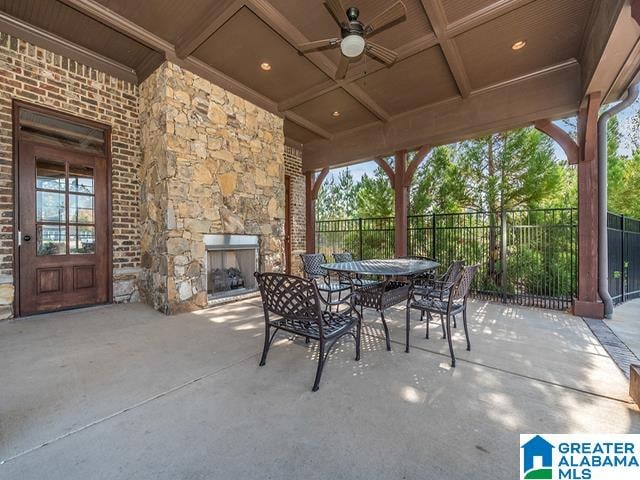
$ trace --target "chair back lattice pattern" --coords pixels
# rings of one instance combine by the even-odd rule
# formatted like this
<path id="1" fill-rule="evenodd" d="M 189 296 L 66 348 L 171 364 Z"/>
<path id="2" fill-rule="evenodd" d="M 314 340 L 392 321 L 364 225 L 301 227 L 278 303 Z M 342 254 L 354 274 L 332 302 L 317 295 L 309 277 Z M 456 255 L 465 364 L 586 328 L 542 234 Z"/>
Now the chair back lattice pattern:
<path id="1" fill-rule="evenodd" d="M 447 283 L 454 284 L 464 267 L 464 261 L 460 260 L 456 261 L 452 262 L 445 273 L 443 277 L 443 281 Z"/>
<path id="2" fill-rule="evenodd" d="M 269 312 L 282 317 L 316 322 L 320 325 L 322 316 L 319 294 L 314 281 L 291 275 L 279 273 L 256 273 L 255 275 L 261 294 L 264 308 Z"/>
<path id="3" fill-rule="evenodd" d="M 333 256 L 336 263 L 351 262 L 355 261 L 354 260 L 353 254 L 349 252 L 343 252 L 341 253 L 333 253 Z"/>
<path id="4" fill-rule="evenodd" d="M 473 280 L 477 272 L 479 265 L 475 265 L 462 267 L 462 270 L 459 275 L 460 275 L 459 279 L 455 285 L 452 294 L 452 300 L 455 301 L 465 299 L 468 295 L 470 291 Z"/>
<path id="5" fill-rule="evenodd" d="M 321 267 L 322 264 L 327 263 L 325 255 L 322 253 L 315 253 L 313 254 L 300 254 L 304 272 L 306 276 L 310 278 L 321 277 L 326 275 L 326 270 Z"/>

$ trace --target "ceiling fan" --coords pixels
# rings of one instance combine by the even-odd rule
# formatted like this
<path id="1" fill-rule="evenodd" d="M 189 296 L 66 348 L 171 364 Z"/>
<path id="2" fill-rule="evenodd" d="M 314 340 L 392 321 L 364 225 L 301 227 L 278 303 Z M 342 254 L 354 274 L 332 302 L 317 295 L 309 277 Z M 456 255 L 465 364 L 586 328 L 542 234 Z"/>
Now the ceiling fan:
<path id="1" fill-rule="evenodd" d="M 367 25 L 358 20 L 359 14 L 358 8 L 352 7 L 345 10 L 340 0 L 325 0 L 325 4 L 334 17 L 341 29 L 341 38 L 332 38 L 309 42 L 298 45 L 298 50 L 302 52 L 318 49 L 335 47 L 339 45 L 342 55 L 335 74 L 335 79 L 343 79 L 346 74 L 349 64 L 353 59 L 358 57 L 364 52 L 388 65 L 394 64 L 398 56 L 396 52 L 368 40 L 367 38 L 390 24 L 406 16 L 406 8 L 402 1 L 398 1 L 379 14 Z M 341 19 L 346 11 L 346 21 Z"/>

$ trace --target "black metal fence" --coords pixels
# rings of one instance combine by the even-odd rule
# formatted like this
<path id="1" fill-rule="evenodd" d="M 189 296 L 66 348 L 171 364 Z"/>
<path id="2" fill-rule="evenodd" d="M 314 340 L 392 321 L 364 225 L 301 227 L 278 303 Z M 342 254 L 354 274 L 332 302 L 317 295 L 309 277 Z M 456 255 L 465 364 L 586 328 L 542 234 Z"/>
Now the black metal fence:
<path id="1" fill-rule="evenodd" d="M 608 216 L 609 274 L 609 291 L 615 304 L 640 297 L 640 220 L 630 218 L 609 212 Z"/>
<path id="2" fill-rule="evenodd" d="M 487 299 L 547 308 L 564 309 L 569 307 L 576 290 L 577 250 L 576 234 L 577 214 L 575 209 L 548 209 L 542 210 L 438 214 L 408 217 L 408 254 L 434 257 L 444 266 L 456 259 L 463 259 L 468 263 L 477 263 L 481 266 L 474 285 L 474 295 Z M 363 219 L 318 221 L 316 225 L 316 249 L 330 257 L 332 252 L 349 251 L 359 258 L 391 258 L 394 254 L 394 218 L 367 218 Z"/>

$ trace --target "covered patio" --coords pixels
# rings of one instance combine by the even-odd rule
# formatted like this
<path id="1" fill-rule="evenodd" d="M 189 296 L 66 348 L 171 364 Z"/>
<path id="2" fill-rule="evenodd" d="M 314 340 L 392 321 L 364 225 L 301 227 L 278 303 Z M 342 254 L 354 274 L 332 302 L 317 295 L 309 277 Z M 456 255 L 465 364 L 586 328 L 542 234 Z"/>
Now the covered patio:
<path id="1" fill-rule="evenodd" d="M 119 305 L 59 313 L 0 324 L 0 348 L 6 363 L 0 374 L 2 386 L 2 440 L 0 446 L 0 470 L 5 478 L 59 478 L 71 479 L 293 478 L 511 478 L 518 467 L 518 433 L 535 431 L 631 433 L 640 430 L 640 415 L 628 396 L 627 380 L 580 318 L 559 312 L 513 307 L 475 301 L 470 305 L 473 351 L 464 353 L 462 332 L 454 333 L 460 365 L 451 370 L 445 341 L 436 335 L 424 340 L 424 325 L 414 325 L 411 355 L 403 353 L 403 309 L 389 310 L 393 352 L 386 352 L 383 332 L 373 314 L 366 315 L 361 363 L 353 360 L 351 344 L 342 344 L 331 355 L 321 390 L 313 394 L 309 388 L 318 349 L 280 336 L 264 368 L 257 365 L 264 328 L 259 300 L 249 300 L 192 313 L 166 317 L 143 305 Z"/>
<path id="2" fill-rule="evenodd" d="M 0 477 L 14 479 L 337 478 L 468 479 L 513 478 L 518 469 L 519 433 L 635 433 L 640 431 L 640 414 L 629 394 L 628 365 L 619 363 L 600 333 L 607 328 L 635 339 L 635 325 L 602 322 L 613 313 L 608 291 L 606 118 L 599 113 L 616 102 L 621 109 L 637 95 L 640 66 L 640 0 L 425 0 L 387 1 L 193 0 L 187 4 L 173 0 L 0 0 L 0 359 Z M 388 349 L 378 312 L 364 309 L 361 359 L 354 361 L 353 345 L 344 336 L 330 353 L 319 392 L 309 389 L 321 352 L 312 335 L 276 337 L 265 367 L 258 367 L 265 326 L 255 273 L 302 284 L 317 295 L 318 280 L 302 279 L 301 253 L 317 254 L 315 201 L 329 169 L 374 160 L 386 174 L 394 190 L 393 258 L 408 255 L 408 193 L 414 173 L 435 146 L 531 125 L 556 140 L 577 172 L 578 206 L 567 230 L 576 247 L 577 287 L 560 311 L 510 305 L 452 293 L 463 283 L 461 273 L 441 291 L 468 309 L 470 352 L 460 324 L 445 341 L 434 318 L 431 338 L 425 338 L 426 321 L 412 320 L 405 353 L 405 296 L 386 310 L 391 344 Z M 318 331 L 335 319 L 315 296 Z M 381 275 L 401 281 L 405 293 L 413 290 L 413 273 Z M 302 295 L 293 288 L 275 299 L 284 308 Z M 575 136 L 558 127 L 557 120 L 577 117 Z M 352 275 L 337 286 L 362 293 Z M 405 259 L 443 267 L 446 261 Z M 354 313 L 343 326 L 361 326 Z M 432 267 L 414 272 L 434 276 Z"/>

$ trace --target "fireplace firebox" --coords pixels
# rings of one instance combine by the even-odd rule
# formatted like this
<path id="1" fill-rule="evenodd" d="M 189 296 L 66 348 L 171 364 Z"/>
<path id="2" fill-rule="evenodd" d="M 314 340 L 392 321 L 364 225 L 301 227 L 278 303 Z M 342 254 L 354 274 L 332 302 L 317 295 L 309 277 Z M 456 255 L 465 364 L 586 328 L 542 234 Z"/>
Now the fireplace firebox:
<path id="1" fill-rule="evenodd" d="M 259 238 L 255 235 L 223 234 L 212 234 L 203 236 L 206 249 L 206 256 L 207 288 L 210 301 L 223 298 L 239 296 L 257 291 L 257 286 L 255 281 L 254 272 L 258 270 L 259 254 Z"/>

